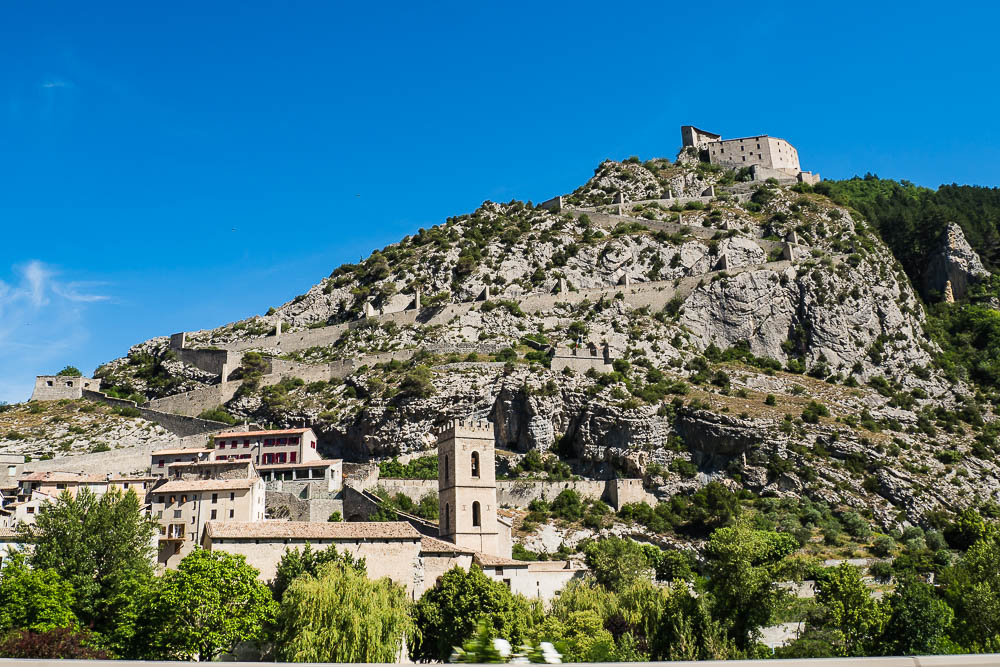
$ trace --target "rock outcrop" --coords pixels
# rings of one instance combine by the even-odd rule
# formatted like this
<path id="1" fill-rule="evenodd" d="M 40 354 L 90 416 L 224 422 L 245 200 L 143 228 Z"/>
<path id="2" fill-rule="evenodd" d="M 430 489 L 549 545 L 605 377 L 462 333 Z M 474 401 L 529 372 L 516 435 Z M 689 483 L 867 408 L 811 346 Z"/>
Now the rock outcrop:
<path id="1" fill-rule="evenodd" d="M 925 293 L 930 294 L 946 295 L 949 291 L 954 299 L 960 300 L 964 298 L 970 285 L 975 281 L 989 275 L 978 255 L 968 242 L 960 226 L 955 223 L 949 223 L 942 237 L 939 248 L 929 257 L 923 283 Z"/>

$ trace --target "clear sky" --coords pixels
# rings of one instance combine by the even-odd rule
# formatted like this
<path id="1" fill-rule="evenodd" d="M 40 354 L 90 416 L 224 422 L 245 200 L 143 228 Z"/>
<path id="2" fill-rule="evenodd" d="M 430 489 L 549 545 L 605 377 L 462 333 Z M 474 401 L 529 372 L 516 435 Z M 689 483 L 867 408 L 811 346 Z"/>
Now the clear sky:
<path id="1" fill-rule="evenodd" d="M 236 2 L 53 2 L 4 2 L 0 30 L 0 401 L 26 400 L 35 374 L 53 373 L 70 363 L 87 373 L 146 338 L 221 324 L 264 312 L 306 290 L 338 265 L 490 200 L 543 200 L 581 185 L 603 158 L 676 156 L 680 124 L 693 124 L 730 137 L 766 133 L 787 139 L 798 148 L 804 168 L 838 179 L 869 171 L 934 187 L 941 183 L 1000 184 L 1000 146 L 996 2 L 806 2 L 490 3 Z"/>

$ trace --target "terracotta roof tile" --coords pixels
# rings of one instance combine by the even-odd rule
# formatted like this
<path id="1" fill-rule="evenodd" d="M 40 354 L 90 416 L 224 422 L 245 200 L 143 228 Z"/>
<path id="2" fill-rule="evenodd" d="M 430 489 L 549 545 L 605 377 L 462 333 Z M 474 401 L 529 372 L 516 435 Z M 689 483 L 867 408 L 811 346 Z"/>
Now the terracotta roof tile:
<path id="1" fill-rule="evenodd" d="M 476 553 L 473 550 L 464 548 L 452 543 L 432 537 L 423 536 L 421 539 L 421 550 L 425 552 L 436 553 L 451 553 L 472 554 Z"/>
<path id="2" fill-rule="evenodd" d="M 173 455 L 184 454 L 190 454 L 209 453 L 215 451 L 210 448 L 180 448 L 178 449 L 167 449 L 154 451 L 150 454 L 153 456 Z"/>
<path id="3" fill-rule="evenodd" d="M 222 522 L 214 521 L 206 524 L 207 535 L 214 539 L 328 539 L 336 540 L 393 539 L 418 540 L 421 536 L 408 522 L 308 522 L 298 521 Z"/>
<path id="4" fill-rule="evenodd" d="M 480 552 L 476 552 L 474 556 L 474 562 L 483 566 L 502 566 L 509 567 L 520 566 L 527 567 L 530 561 L 523 561 L 487 554 Z"/>
<path id="5" fill-rule="evenodd" d="M 221 489 L 250 489 L 259 479 L 225 479 L 223 480 L 173 480 L 155 488 L 152 492 L 161 493 L 210 490 Z"/>
<path id="6" fill-rule="evenodd" d="M 237 437 L 260 436 L 272 435 L 291 434 L 302 434 L 312 429 L 306 428 L 297 428 L 295 429 L 269 430 L 264 430 L 241 432 L 227 432 L 215 434 L 215 438 L 228 438 Z"/>
<path id="7" fill-rule="evenodd" d="M 80 473 L 52 471 L 43 472 L 39 471 L 30 473 L 20 477 L 21 481 L 38 482 L 97 483 L 103 483 L 107 481 L 107 477 L 103 475 L 88 475 Z"/>
<path id="8" fill-rule="evenodd" d="M 583 571 L 589 569 L 584 566 L 575 566 L 569 561 L 529 561 L 529 570 L 538 572 L 547 571 Z"/>

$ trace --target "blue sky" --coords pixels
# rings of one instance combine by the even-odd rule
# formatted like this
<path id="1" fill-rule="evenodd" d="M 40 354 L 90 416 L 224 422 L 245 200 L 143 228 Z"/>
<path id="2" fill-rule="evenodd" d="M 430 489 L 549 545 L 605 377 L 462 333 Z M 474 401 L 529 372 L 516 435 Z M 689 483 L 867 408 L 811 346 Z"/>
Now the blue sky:
<path id="1" fill-rule="evenodd" d="M 748 3 L 742 2 L 556 3 L 116 2 L 34 2 L 6 3 L 0 32 L 0 401 L 27 399 L 34 376 L 75 364 L 87 373 L 148 337 L 218 325 L 268 310 L 306 290 L 338 265 L 488 200 L 544 199 L 582 184 L 602 158 L 675 156 L 680 125 L 690 123 L 731 137 L 768 132 L 796 144 L 805 167 L 835 179 L 869 171 L 930 186 L 946 182 L 1000 185 L 996 29 L 1000 11 L 994 3 Z"/>

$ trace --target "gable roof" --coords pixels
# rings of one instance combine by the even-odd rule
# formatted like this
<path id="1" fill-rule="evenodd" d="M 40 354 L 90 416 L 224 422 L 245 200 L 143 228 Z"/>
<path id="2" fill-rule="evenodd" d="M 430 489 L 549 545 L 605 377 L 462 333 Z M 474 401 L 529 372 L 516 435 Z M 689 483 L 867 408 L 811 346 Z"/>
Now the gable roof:
<path id="1" fill-rule="evenodd" d="M 167 449 L 152 451 L 151 456 L 173 455 L 188 454 L 210 453 L 214 451 L 214 449 L 208 448 L 178 448 L 174 449 Z"/>
<path id="2" fill-rule="evenodd" d="M 528 567 L 530 561 L 522 561 L 504 557 L 497 556 L 480 552 L 474 553 L 474 562 L 482 566 L 491 567 Z"/>
<path id="3" fill-rule="evenodd" d="M 338 540 L 391 539 L 418 540 L 421 536 L 409 522 L 330 522 L 274 521 L 240 522 L 232 521 L 210 521 L 205 528 L 207 536 L 213 539 L 323 539 Z"/>
<path id="4" fill-rule="evenodd" d="M 252 479 L 230 479 L 190 480 L 172 480 L 152 490 L 153 493 L 162 493 L 209 490 L 221 490 L 250 489 L 260 478 Z"/>
<path id="5" fill-rule="evenodd" d="M 473 550 L 462 547 L 450 542 L 427 536 L 421 537 L 421 551 L 429 553 L 445 553 L 468 554 L 476 554 Z"/>
<path id="6" fill-rule="evenodd" d="M 52 471 L 40 471 L 27 474 L 20 477 L 20 481 L 38 482 L 79 483 L 103 483 L 107 482 L 107 477 L 103 475 L 91 475 L 79 473 Z"/>
<path id="7" fill-rule="evenodd" d="M 302 434 L 313 429 L 307 428 L 294 428 L 296 429 L 265 430 L 238 432 L 227 432 L 215 434 L 215 438 L 226 438 L 239 437 L 258 436 L 290 434 Z"/>

